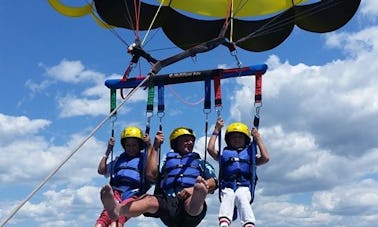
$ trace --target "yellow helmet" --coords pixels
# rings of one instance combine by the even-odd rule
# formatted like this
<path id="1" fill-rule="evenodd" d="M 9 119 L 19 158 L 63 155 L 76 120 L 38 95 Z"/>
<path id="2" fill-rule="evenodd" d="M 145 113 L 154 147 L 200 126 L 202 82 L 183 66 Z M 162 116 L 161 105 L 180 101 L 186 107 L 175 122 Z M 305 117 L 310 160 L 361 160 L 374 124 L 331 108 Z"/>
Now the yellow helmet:
<path id="1" fill-rule="evenodd" d="M 139 139 L 140 149 L 141 151 L 144 148 L 143 133 L 141 129 L 137 127 L 133 126 L 129 126 L 131 127 L 127 127 L 122 131 L 121 136 L 121 142 L 122 146 L 123 144 L 124 139 L 129 138 L 135 138 Z"/>
<path id="2" fill-rule="evenodd" d="M 227 127 L 225 135 L 225 140 L 228 145 L 228 139 L 229 133 L 236 132 L 237 132 L 241 133 L 245 135 L 247 139 L 247 145 L 251 140 L 251 136 L 250 131 L 248 127 L 248 126 L 243 123 L 239 122 L 236 122 L 232 123 Z"/>
<path id="3" fill-rule="evenodd" d="M 175 129 L 171 132 L 169 139 L 170 139 L 170 145 L 173 150 L 175 146 L 175 140 L 179 137 L 184 135 L 188 135 L 193 137 L 194 141 L 195 139 L 195 135 L 192 129 L 184 127 L 180 127 Z"/>

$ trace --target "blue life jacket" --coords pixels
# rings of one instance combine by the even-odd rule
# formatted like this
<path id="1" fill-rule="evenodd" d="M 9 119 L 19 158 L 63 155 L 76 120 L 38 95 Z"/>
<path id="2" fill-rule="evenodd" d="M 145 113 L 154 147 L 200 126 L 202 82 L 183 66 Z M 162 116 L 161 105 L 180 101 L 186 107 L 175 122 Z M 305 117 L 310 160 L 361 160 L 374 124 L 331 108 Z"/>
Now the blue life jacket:
<path id="1" fill-rule="evenodd" d="M 250 169 L 251 163 L 251 158 L 247 148 L 240 151 L 232 150 L 225 148 L 222 153 L 220 159 L 220 167 L 222 172 L 221 187 L 222 189 L 226 187 L 237 189 L 234 187 L 241 186 L 250 186 L 251 173 L 252 174 Z"/>
<path id="2" fill-rule="evenodd" d="M 256 169 L 256 146 L 253 141 L 253 143 L 243 149 L 239 151 L 231 149 L 225 148 L 222 153 L 219 160 L 220 170 L 219 178 L 220 184 L 220 189 L 231 188 L 235 191 L 239 186 L 245 186 L 250 188 L 251 194 L 251 202 L 253 201 L 255 185 L 257 180 Z"/>
<path id="3" fill-rule="evenodd" d="M 180 153 L 174 152 L 167 153 L 165 163 L 162 169 L 162 174 L 160 187 L 166 191 L 170 190 L 174 190 L 176 194 L 184 188 L 188 187 L 192 187 L 195 183 L 197 177 L 203 173 L 203 169 L 200 163 L 200 154 L 193 152 L 183 155 L 178 154 Z"/>
<path id="4" fill-rule="evenodd" d="M 112 171 L 112 179 L 110 183 L 114 189 L 116 189 L 122 192 L 122 200 L 126 199 L 132 196 L 139 196 L 143 194 L 148 190 L 150 186 L 146 186 L 143 173 L 144 165 L 144 157 L 142 152 L 139 156 L 130 157 L 126 153 L 122 153 L 118 158 L 116 162 Z"/>

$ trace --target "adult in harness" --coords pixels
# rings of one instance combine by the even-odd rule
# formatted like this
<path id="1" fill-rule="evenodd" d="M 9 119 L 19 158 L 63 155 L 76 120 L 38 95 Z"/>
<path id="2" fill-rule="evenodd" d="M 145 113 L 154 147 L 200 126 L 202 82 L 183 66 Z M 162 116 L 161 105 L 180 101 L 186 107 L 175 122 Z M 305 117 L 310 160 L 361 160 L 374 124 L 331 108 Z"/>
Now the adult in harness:
<path id="1" fill-rule="evenodd" d="M 256 128 L 254 128 L 250 131 L 246 125 L 240 122 L 236 122 L 229 125 L 226 130 L 225 139 L 227 145 L 221 153 L 215 149 L 215 142 L 224 124 L 223 120 L 220 116 L 217 120 L 214 130 L 208 144 L 208 152 L 213 158 L 219 162 L 219 167 L 220 171 L 219 178 L 219 186 L 221 203 L 219 213 L 219 226 L 224 227 L 229 227 L 233 219 L 235 209 L 236 207 L 243 227 L 255 227 L 255 217 L 251 206 L 254 196 L 254 191 L 257 179 L 256 170 L 256 165 L 261 165 L 269 162 L 269 154 Z M 253 143 L 257 144 L 261 154 L 260 156 L 256 156 L 256 149 Z M 253 138 L 253 142 L 251 142 L 251 133 Z"/>
<path id="2" fill-rule="evenodd" d="M 153 217 L 160 218 L 165 225 L 172 227 L 176 226 L 185 227 L 193 227 L 198 225 L 206 215 L 207 207 L 205 201 L 207 194 L 213 192 L 217 187 L 214 168 L 209 164 L 202 160 L 198 154 L 193 151 L 195 139 L 195 135 L 191 129 L 182 127 L 173 130 L 169 138 L 172 151 L 168 152 L 158 178 L 157 157 L 155 162 L 156 170 L 154 173 L 157 180 L 154 195 L 146 195 L 139 199 L 125 205 L 121 205 L 115 202 L 113 192 L 109 186 L 105 186 L 101 192 L 101 197 L 105 208 L 115 220 L 119 215 L 131 217 L 142 215 Z M 163 140 L 163 134 L 160 130 L 155 137 L 154 144 L 151 151 L 157 156 L 157 152 Z"/>
<path id="3" fill-rule="evenodd" d="M 116 159 L 107 163 L 108 157 L 113 148 L 115 141 L 113 137 L 109 138 L 108 147 L 98 166 L 98 173 L 107 177 L 111 176 L 110 185 L 114 193 L 114 197 L 119 203 L 124 204 L 134 200 L 138 197 L 146 193 L 146 191 L 150 188 L 151 184 L 145 177 L 145 157 L 141 151 L 147 146 L 149 149 L 151 146 L 149 134 L 143 135 L 142 129 L 132 126 L 124 129 L 121 134 L 121 144 L 124 150 Z M 119 227 L 124 225 L 128 218 L 124 216 L 122 216 L 112 221 L 108 213 L 104 208 L 96 222 L 95 227 L 106 227 L 110 225 Z"/>

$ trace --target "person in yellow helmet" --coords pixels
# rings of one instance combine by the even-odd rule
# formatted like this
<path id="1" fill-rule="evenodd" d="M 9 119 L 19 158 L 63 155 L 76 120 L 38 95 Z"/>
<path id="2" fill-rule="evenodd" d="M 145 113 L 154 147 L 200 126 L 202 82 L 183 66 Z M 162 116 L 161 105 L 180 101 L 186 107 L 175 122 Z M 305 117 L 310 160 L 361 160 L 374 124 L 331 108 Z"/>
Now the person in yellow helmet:
<path id="1" fill-rule="evenodd" d="M 159 130 L 156 134 L 152 151 L 155 156 L 152 160 L 156 160 L 155 169 L 150 172 L 156 179 L 155 191 L 153 195 L 145 195 L 142 199 L 136 200 L 131 203 L 124 205 L 120 205 L 114 201 L 114 193 L 109 186 L 105 186 L 101 192 L 101 197 L 105 208 L 111 215 L 113 219 L 123 216 L 133 217 L 141 215 L 158 218 L 167 226 L 177 226 L 194 227 L 198 225 L 206 215 L 207 207 L 205 200 L 208 193 L 213 193 L 217 186 L 217 182 L 215 172 L 213 167 L 202 159 L 199 154 L 193 151 L 196 136 L 191 128 L 180 127 L 173 130 L 169 136 L 171 151 L 167 153 L 160 172 L 157 167 L 157 157 L 158 150 L 164 139 L 164 133 Z"/>
<path id="2" fill-rule="evenodd" d="M 120 155 L 110 162 L 107 161 L 110 153 L 113 149 L 115 142 L 115 138 L 111 137 L 108 142 L 107 150 L 101 159 L 98 166 L 98 173 L 107 177 L 111 176 L 110 185 L 114 193 L 114 197 L 120 204 L 126 204 L 136 199 L 145 193 L 151 186 L 151 179 L 146 178 L 144 173 L 146 172 L 145 167 L 146 160 L 144 154 L 141 152 L 147 145 L 148 151 L 151 146 L 150 138 L 148 134 L 144 135 L 141 129 L 135 126 L 131 126 L 125 128 L 122 132 L 120 142 L 124 151 Z M 105 208 L 101 213 L 96 221 L 95 227 L 105 227 L 109 226 L 116 227 L 122 227 L 129 217 L 121 216 L 116 220 L 112 220 Z M 146 156 L 150 156 L 149 152 Z"/>
<path id="3" fill-rule="evenodd" d="M 269 154 L 258 131 L 255 127 L 250 131 L 245 123 L 237 122 L 232 123 L 226 128 L 225 139 L 227 146 L 220 152 L 215 149 L 215 142 L 224 124 L 223 118 L 219 117 L 215 125 L 214 130 L 209 140 L 207 149 L 209 154 L 219 163 L 220 174 L 219 175 L 219 186 L 221 203 L 218 216 L 219 222 L 219 226 L 224 227 L 228 227 L 238 213 L 243 227 L 255 227 L 255 217 L 250 203 L 253 201 L 254 191 L 257 178 L 256 175 L 256 165 L 261 165 L 269 162 Z M 256 150 L 251 141 L 251 134 L 254 142 L 260 151 L 260 155 L 256 155 Z"/>

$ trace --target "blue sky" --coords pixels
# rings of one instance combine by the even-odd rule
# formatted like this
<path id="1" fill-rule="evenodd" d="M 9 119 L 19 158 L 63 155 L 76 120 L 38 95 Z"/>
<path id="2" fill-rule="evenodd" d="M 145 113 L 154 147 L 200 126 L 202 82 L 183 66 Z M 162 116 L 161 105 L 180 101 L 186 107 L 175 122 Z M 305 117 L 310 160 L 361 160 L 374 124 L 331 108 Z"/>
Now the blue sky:
<path id="1" fill-rule="evenodd" d="M 237 51 L 243 66 L 266 63 L 269 68 L 263 79 L 263 103 L 260 132 L 271 155 L 271 162 L 258 168 L 259 180 L 253 205 L 258 226 L 374 226 L 378 221 L 378 139 L 378 75 L 378 2 L 374 0 L 363 0 L 358 13 L 346 26 L 336 32 L 320 35 L 295 29 L 287 41 L 275 49 L 260 53 Z M 47 1 L 0 1 L 1 34 L 0 39 L 1 100 L 0 114 L 0 221 L 4 220 L 17 205 L 74 150 L 109 113 L 109 91 L 104 85 L 105 80 L 121 77 L 130 59 L 124 44 L 109 31 L 101 28 L 90 17 L 76 18 L 65 17 L 52 9 Z M 99 196 L 99 190 L 108 180 L 97 174 L 97 165 L 105 149 L 111 129 L 111 121 L 107 121 L 17 213 L 5 226 L 93 226 L 102 206 Z M 198 140 L 195 149 L 202 155 L 205 145 L 203 104 L 191 105 L 203 97 L 203 83 L 172 85 L 165 92 L 166 111 L 162 119 L 164 132 L 168 135 L 172 129 L 182 125 L 192 127 L 196 132 Z M 227 124 L 237 120 L 252 125 L 254 77 L 243 77 L 222 81 L 223 108 L 222 115 Z M 167 67 L 162 73 L 210 69 L 221 67 L 236 67 L 235 61 L 225 48 L 220 47 L 215 50 Z M 140 89 L 119 111 L 114 125 L 117 138 L 124 127 L 132 124 L 145 128 L 146 91 Z M 218 198 L 217 193 L 208 197 L 209 212 L 200 226 L 217 226 Z M 174 46 L 158 31 L 155 37 L 145 48 L 150 50 Z M 158 219 L 139 217 L 128 222 L 129 226 L 163 226 Z M 165 51 L 153 51 L 153 55 L 160 59 L 180 51 L 171 47 Z M 115 30 L 128 44 L 134 40 L 132 34 L 124 30 Z M 150 70 L 145 63 L 132 75 L 145 74 Z M 152 134 L 156 132 L 159 120 L 155 115 L 152 120 Z M 208 115 L 211 129 L 216 119 L 216 114 L 214 110 Z M 115 149 L 118 153 L 121 149 L 118 143 Z M 168 151 L 168 142 L 162 148 Z M 233 226 L 240 226 L 237 220 Z M 76 5 L 87 3 L 83 0 Z"/>

